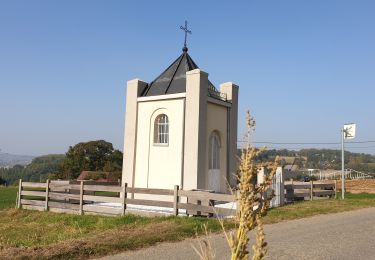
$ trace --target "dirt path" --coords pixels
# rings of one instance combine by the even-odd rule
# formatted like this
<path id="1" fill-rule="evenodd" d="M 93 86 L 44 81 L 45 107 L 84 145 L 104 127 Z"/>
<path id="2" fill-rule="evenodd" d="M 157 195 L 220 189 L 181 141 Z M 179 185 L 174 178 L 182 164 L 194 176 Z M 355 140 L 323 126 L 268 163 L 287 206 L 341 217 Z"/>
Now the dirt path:
<path id="1" fill-rule="evenodd" d="M 269 244 L 269 250 L 268 259 L 371 259 L 375 259 L 375 208 L 368 208 L 359 210 L 334 214 L 318 216 L 269 225 L 265 226 L 266 238 Z M 181 242 L 173 243 L 165 243 L 152 247 L 135 251 L 127 252 L 113 256 L 108 256 L 102 259 L 131 259 L 135 260 L 140 259 L 199 259 L 192 248 L 193 245 L 197 246 L 197 241 L 193 239 L 188 239 Z M 211 240 L 216 252 L 216 259 L 229 259 L 229 251 L 224 238 L 222 235 L 214 235 Z"/>

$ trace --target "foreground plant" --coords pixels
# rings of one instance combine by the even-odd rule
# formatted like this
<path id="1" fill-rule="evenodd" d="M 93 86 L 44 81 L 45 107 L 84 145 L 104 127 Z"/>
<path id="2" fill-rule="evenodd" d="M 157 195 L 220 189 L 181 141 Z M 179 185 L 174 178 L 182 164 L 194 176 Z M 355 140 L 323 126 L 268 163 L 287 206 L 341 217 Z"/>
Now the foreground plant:
<path id="1" fill-rule="evenodd" d="M 203 225 L 203 228 L 205 232 L 205 236 L 203 238 L 199 238 L 198 234 L 196 234 L 196 236 L 198 239 L 198 244 L 199 248 L 197 248 L 194 246 L 192 246 L 194 250 L 198 255 L 201 260 L 211 260 L 215 259 L 215 253 L 213 248 L 211 244 L 210 234 L 207 228 L 207 225 Z"/>
<path id="2" fill-rule="evenodd" d="M 238 186 L 237 196 L 238 206 L 236 220 L 237 225 L 236 229 L 227 236 L 227 241 L 231 251 L 231 259 L 233 260 L 249 258 L 249 252 L 247 248 L 249 240 L 249 232 L 256 227 L 256 242 L 252 247 L 253 251 L 253 255 L 252 259 L 262 259 L 267 252 L 262 218 L 265 216 L 270 205 L 270 201 L 273 197 L 266 193 L 272 182 L 272 178 L 275 172 L 275 168 L 272 169 L 270 174 L 264 178 L 266 179 L 262 184 L 256 185 L 256 178 L 259 168 L 254 163 L 254 157 L 258 155 L 262 151 L 257 151 L 252 148 L 246 150 L 241 159 L 240 168 L 240 182 Z"/>
<path id="3" fill-rule="evenodd" d="M 263 259 L 267 252 L 267 244 L 265 240 L 265 236 L 262 219 L 267 213 L 273 196 L 273 192 L 270 188 L 274 176 L 276 172 L 278 157 L 272 165 L 265 163 L 257 163 L 256 159 L 260 154 L 264 152 L 264 149 L 257 149 L 251 146 L 250 136 L 255 127 L 255 121 L 251 116 L 249 111 L 247 111 L 246 126 L 247 124 L 247 132 L 245 136 L 246 141 L 246 145 L 242 152 L 239 162 L 238 171 L 238 182 L 237 189 L 233 191 L 237 202 L 236 228 L 232 231 L 228 233 L 225 229 L 223 219 L 218 219 L 221 225 L 231 252 L 231 260 L 236 260 L 249 259 L 250 254 L 248 249 L 249 239 L 249 232 L 256 228 L 255 237 L 256 241 L 252 247 L 253 253 L 252 259 L 255 260 Z M 206 228 L 206 237 L 199 239 L 200 250 L 194 249 L 202 260 L 206 260 L 213 259 L 215 254 L 209 241 L 209 237 Z M 258 184 L 257 181 L 258 172 L 262 169 L 269 170 L 269 174 L 264 175 L 263 183 Z"/>
<path id="4" fill-rule="evenodd" d="M 267 251 L 262 219 L 266 214 L 270 206 L 270 202 L 273 196 L 273 191 L 269 192 L 271 184 L 277 168 L 276 159 L 275 163 L 270 166 L 266 164 L 258 164 L 254 161 L 265 149 L 260 150 L 252 147 L 249 140 L 251 132 L 255 126 L 255 122 L 248 110 L 247 115 L 247 143 L 245 149 L 243 149 L 239 163 L 238 172 L 238 189 L 236 193 L 237 207 L 237 211 L 236 222 L 237 226 L 235 230 L 226 236 L 228 244 L 231 250 L 231 260 L 245 259 L 249 259 L 249 252 L 248 248 L 249 238 L 249 232 L 256 227 L 256 242 L 252 247 L 253 251 L 253 255 L 252 259 L 261 259 L 265 256 Z M 270 173 L 265 175 L 263 183 L 257 184 L 257 178 L 258 172 L 263 168 L 270 169 Z"/>

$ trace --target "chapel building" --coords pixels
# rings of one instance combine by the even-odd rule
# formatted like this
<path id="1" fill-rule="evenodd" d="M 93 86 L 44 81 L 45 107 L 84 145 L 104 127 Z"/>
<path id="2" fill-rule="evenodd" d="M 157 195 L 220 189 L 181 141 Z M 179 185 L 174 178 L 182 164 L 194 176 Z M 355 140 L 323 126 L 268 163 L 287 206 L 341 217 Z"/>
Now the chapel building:
<path id="1" fill-rule="evenodd" d="M 174 185 L 179 185 L 180 189 L 187 190 L 201 189 L 224 193 L 229 191 L 229 184 L 233 187 L 236 183 L 238 93 L 240 87 L 230 82 L 221 84 L 219 90 L 208 80 L 208 74 L 199 68 L 188 53 L 188 49 L 184 47 L 181 55 L 150 84 L 139 79 L 127 81 L 123 169 L 121 181 L 131 187 L 173 189 Z"/>

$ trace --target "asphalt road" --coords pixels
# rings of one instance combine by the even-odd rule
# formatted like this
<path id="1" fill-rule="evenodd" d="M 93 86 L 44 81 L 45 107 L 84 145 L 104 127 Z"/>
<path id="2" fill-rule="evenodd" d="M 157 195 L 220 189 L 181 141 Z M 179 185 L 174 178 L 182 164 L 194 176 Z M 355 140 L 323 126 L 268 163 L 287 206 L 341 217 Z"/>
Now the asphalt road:
<path id="1" fill-rule="evenodd" d="M 267 259 L 338 259 L 342 260 L 349 259 L 375 259 L 375 208 L 369 208 L 354 211 L 334 214 L 317 216 L 303 219 L 284 222 L 265 226 L 266 239 L 269 244 L 269 250 Z M 193 239 L 189 239 L 175 243 L 164 243 L 148 248 L 136 251 L 132 251 L 112 256 L 108 256 L 102 259 L 130 259 L 134 260 L 143 259 L 155 259 L 159 260 L 170 259 L 199 259 L 197 255 L 192 248 L 193 245 L 197 246 L 197 241 Z M 215 250 L 216 259 L 230 259 L 229 250 L 223 235 L 215 235 L 211 237 L 212 244 Z M 255 240 L 251 239 L 250 243 Z"/>

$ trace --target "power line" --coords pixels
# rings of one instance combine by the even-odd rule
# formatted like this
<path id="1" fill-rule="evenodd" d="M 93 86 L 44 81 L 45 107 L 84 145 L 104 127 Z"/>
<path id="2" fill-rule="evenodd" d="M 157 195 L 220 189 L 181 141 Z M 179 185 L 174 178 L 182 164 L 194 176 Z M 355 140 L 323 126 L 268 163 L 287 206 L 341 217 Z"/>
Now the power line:
<path id="1" fill-rule="evenodd" d="M 258 144 L 264 144 L 283 145 L 338 145 L 342 143 L 338 142 L 281 142 L 259 141 L 255 141 L 251 143 Z M 375 143 L 375 141 L 352 141 L 350 142 L 346 142 L 346 144 L 356 144 L 371 143 Z M 244 140 L 237 140 L 237 142 L 242 143 L 248 142 Z"/>
<path id="2" fill-rule="evenodd" d="M 348 143 L 375 143 L 375 141 L 352 141 L 350 142 L 345 142 Z"/>
<path id="3" fill-rule="evenodd" d="M 263 144 L 273 144 L 277 145 L 278 144 L 283 145 L 288 144 L 297 145 L 295 144 L 299 145 L 297 144 L 304 145 L 314 145 L 312 144 L 319 145 L 324 145 L 326 144 L 335 145 L 340 143 L 328 143 L 330 142 L 322 143 L 314 143 L 306 142 L 302 143 L 292 142 L 286 143 L 288 142 L 254 142 L 252 143 Z M 243 142 L 245 141 L 240 141 Z"/>
<path id="4" fill-rule="evenodd" d="M 267 149 L 280 149 L 297 150 L 304 149 L 308 149 L 310 148 L 302 147 L 296 147 L 280 146 L 279 147 L 273 146 L 266 146 Z M 352 149 L 364 149 L 375 148 L 375 146 L 366 146 L 364 147 L 347 147 L 345 148 Z M 340 149 L 340 147 L 336 146 L 338 147 L 329 147 L 325 149 L 341 150 Z"/>
<path id="5" fill-rule="evenodd" d="M 347 148 L 352 149 L 362 149 L 371 148 L 375 148 L 375 146 L 371 146 L 359 147 L 352 147 L 348 146 Z"/>
<path id="6" fill-rule="evenodd" d="M 322 148 L 338 150 L 340 149 L 340 143 L 291 143 L 269 142 L 251 142 L 257 147 L 265 147 L 268 149 L 275 149 L 279 150 L 280 149 L 297 150 L 311 148 L 315 146 L 313 145 L 326 145 Z M 374 141 L 359 141 L 357 142 L 347 142 L 346 148 L 351 149 L 371 149 L 375 148 L 375 145 L 372 145 Z M 371 144 L 371 145 L 363 146 L 351 146 L 351 144 L 364 144 L 367 143 Z M 240 146 L 244 145 L 247 142 L 243 141 L 239 141 L 238 144 Z M 310 148 L 305 146 L 310 145 Z"/>

